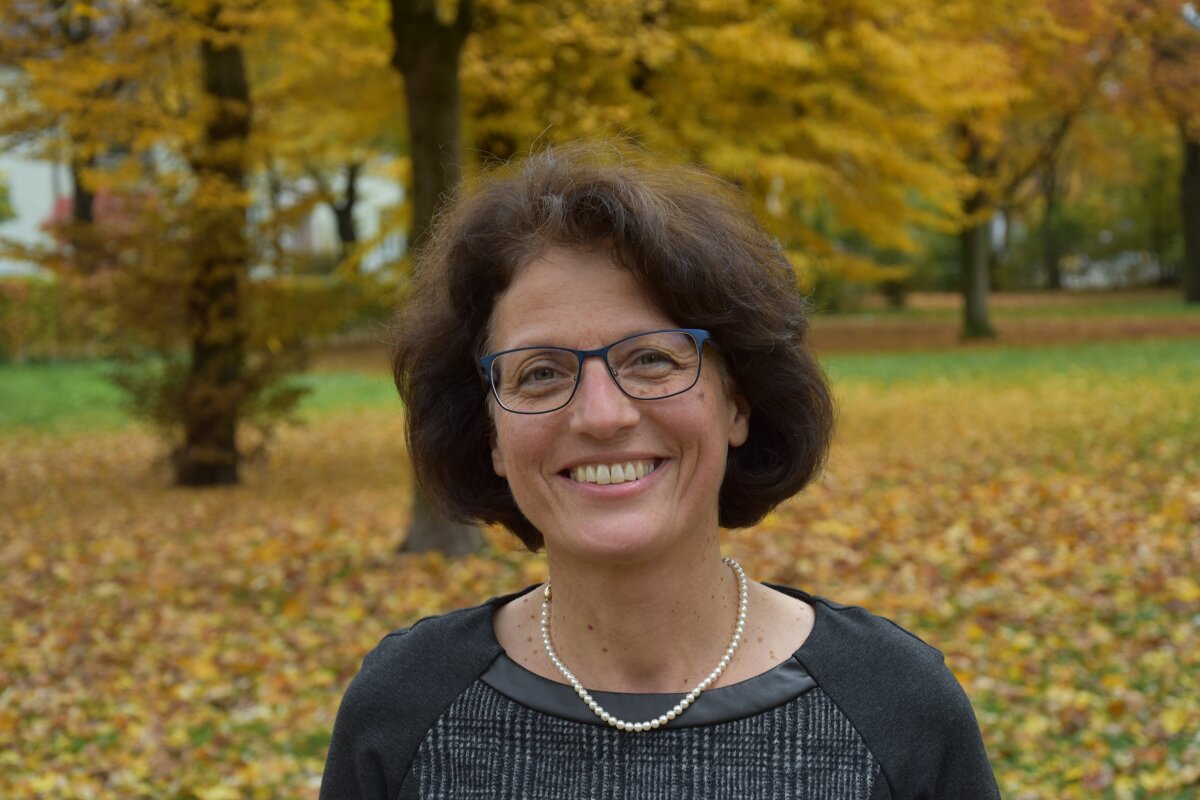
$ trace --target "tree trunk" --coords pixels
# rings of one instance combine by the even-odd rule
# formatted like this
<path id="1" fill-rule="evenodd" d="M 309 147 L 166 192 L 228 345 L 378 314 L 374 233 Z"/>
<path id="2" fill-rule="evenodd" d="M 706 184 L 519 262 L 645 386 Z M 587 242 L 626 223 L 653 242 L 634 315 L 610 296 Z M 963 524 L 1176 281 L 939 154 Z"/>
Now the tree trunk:
<path id="1" fill-rule="evenodd" d="M 343 259 L 347 256 L 351 247 L 358 242 L 358 232 L 354 214 L 358 196 L 357 180 L 361 170 L 361 164 L 354 162 L 346 166 L 346 186 L 341 199 L 335 202 L 332 207 L 335 216 L 341 251 L 341 255 Z"/>
<path id="2" fill-rule="evenodd" d="M 989 274 L 991 234 L 988 219 L 982 215 L 988 206 L 988 198 L 982 188 L 976 188 L 963 201 L 964 226 L 960 234 L 961 247 L 960 262 L 964 303 L 963 329 L 961 334 L 963 339 L 991 338 L 997 335 L 989 322 L 987 303 L 989 287 Z M 984 160 L 981 143 L 965 125 L 962 132 L 967 150 L 965 162 L 972 174 L 979 178 L 983 178 Z"/>
<path id="3" fill-rule="evenodd" d="M 992 338 L 997 334 L 990 324 L 988 312 L 990 232 L 989 227 L 986 222 L 966 226 L 961 233 L 961 262 L 964 309 L 962 339 Z"/>
<path id="4" fill-rule="evenodd" d="M 413 211 L 409 235 L 410 247 L 419 247 L 446 192 L 457 187 L 462 175 L 461 157 L 459 64 L 462 46 L 470 30 L 474 0 L 459 0 L 456 18 L 445 23 L 438 17 L 436 0 L 391 0 L 391 24 L 395 45 L 392 63 L 403 75 L 412 170 L 411 202 Z"/>
<path id="5" fill-rule="evenodd" d="M 1169 207 L 1162 202 L 1166 194 L 1156 189 L 1175 176 L 1174 160 L 1160 152 L 1156 156 L 1148 173 L 1142 177 L 1138 188 L 1149 196 L 1149 202 L 1145 207 L 1144 218 L 1140 220 L 1141 228 L 1148 231 L 1148 247 L 1158 265 L 1158 277 L 1156 284 L 1160 286 L 1175 286 L 1178 280 L 1177 265 L 1170 257 L 1169 250 L 1175 227 L 1174 215 L 1180 213 L 1180 206 Z"/>
<path id="6" fill-rule="evenodd" d="M 1048 164 L 1043 174 L 1042 187 L 1044 203 L 1042 229 L 1043 256 L 1046 279 L 1045 289 L 1054 290 L 1062 290 L 1062 277 L 1060 268 L 1061 252 L 1060 242 L 1057 235 L 1056 226 L 1058 211 L 1058 195 L 1057 166 L 1053 161 Z"/>
<path id="7" fill-rule="evenodd" d="M 465 555 L 479 551 L 485 543 L 481 531 L 474 525 L 451 520 L 438 513 L 414 481 L 412 500 L 412 514 L 404 542 L 400 546 L 401 552 L 417 552 L 436 551 L 453 556 Z"/>
<path id="8" fill-rule="evenodd" d="M 1181 182 L 1181 206 L 1184 237 L 1184 249 L 1182 273 L 1185 303 L 1200 303 L 1200 139 L 1188 136 L 1189 132 L 1185 124 L 1181 129 L 1184 158 L 1184 165 Z"/>
<path id="9" fill-rule="evenodd" d="M 187 289 L 187 309 L 191 339 L 191 358 L 182 397 L 184 441 L 176 456 L 176 481 L 183 486 L 230 484 L 238 482 L 237 426 L 244 387 L 245 335 L 242 298 L 249 249 L 245 238 L 246 210 L 242 196 L 246 168 L 245 161 L 250 128 L 250 101 L 243 54 L 238 44 L 203 42 L 200 47 L 204 90 L 214 109 L 205 127 L 205 137 L 191 163 L 208 202 L 196 210 L 195 260 Z"/>
<path id="10" fill-rule="evenodd" d="M 70 172 L 72 180 L 72 222 L 79 224 L 91 224 L 94 220 L 94 205 L 95 195 L 83 185 L 82 175 L 83 169 L 91 164 L 72 160 L 70 167 Z"/>
<path id="11" fill-rule="evenodd" d="M 68 229 L 74 268 L 81 275 L 94 275 L 101 266 L 97 251 L 98 243 L 94 225 L 95 194 L 84 185 L 82 173 L 84 169 L 92 165 L 92 159 L 81 161 L 73 158 L 70 163 L 70 173 L 72 184 L 72 197 L 71 216 Z"/>
<path id="12" fill-rule="evenodd" d="M 472 25 L 473 0 L 459 0 L 456 18 L 447 22 L 438 17 L 436 0 L 391 0 L 391 25 L 395 46 L 392 62 L 403 76 L 407 114 L 412 177 L 410 192 L 412 216 L 409 234 L 409 249 L 421 247 L 434 216 L 447 194 L 457 186 L 462 176 L 461 156 L 459 64 L 462 45 Z M 401 549 L 410 553 L 434 549 L 451 555 L 477 551 L 485 542 L 477 527 L 454 522 L 439 515 L 414 482 L 411 524 Z"/>

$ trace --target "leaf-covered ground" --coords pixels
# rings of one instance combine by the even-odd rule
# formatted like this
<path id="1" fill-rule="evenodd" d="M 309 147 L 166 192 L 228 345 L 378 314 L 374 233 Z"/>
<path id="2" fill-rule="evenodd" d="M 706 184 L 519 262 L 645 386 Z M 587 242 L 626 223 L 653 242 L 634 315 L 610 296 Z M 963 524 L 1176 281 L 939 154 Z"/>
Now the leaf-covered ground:
<path id="1" fill-rule="evenodd" d="M 983 354 L 970 371 L 918 356 L 838 361 L 831 366 L 841 404 L 840 436 L 825 479 L 752 530 L 727 534 L 727 547 L 757 579 L 784 582 L 891 616 L 942 649 L 973 699 L 1006 798 L 1194 798 L 1200 788 L 1200 346 L 1190 357 L 1176 344 L 1157 364 L 1152 349 L 1115 350 L 1111 360 L 1066 349 L 1049 368 L 1023 369 L 1019 359 Z M 453 563 L 394 553 L 407 513 L 407 476 L 394 409 L 319 413 L 303 428 L 282 432 L 268 463 L 250 468 L 242 487 L 194 492 L 167 486 L 156 440 L 134 428 L 87 434 L 4 431 L 0 453 L 0 798 L 262 798 L 314 796 L 339 696 L 365 653 L 386 632 L 425 614 L 466 604 L 540 580 L 545 566 L 493 531 L 491 553 Z"/>

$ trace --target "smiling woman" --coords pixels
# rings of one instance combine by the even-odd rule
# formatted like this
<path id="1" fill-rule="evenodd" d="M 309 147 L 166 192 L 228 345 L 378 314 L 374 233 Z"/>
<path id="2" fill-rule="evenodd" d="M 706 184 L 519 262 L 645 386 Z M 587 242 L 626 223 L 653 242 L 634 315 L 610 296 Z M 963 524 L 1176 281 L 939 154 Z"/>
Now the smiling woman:
<path id="1" fill-rule="evenodd" d="M 539 383 L 561 384 L 540 407 L 545 413 L 513 413 L 503 398 L 511 392 L 507 375 L 491 379 L 495 401 L 506 410 L 493 411 L 492 461 L 495 473 L 506 480 L 518 509 L 542 535 L 554 574 L 611 564 L 621 566 L 619 581 L 628 581 L 632 566 L 666 558 L 677 565 L 711 555 L 718 526 L 717 500 L 729 450 L 744 443 L 747 433 L 747 408 L 710 358 L 706 364 L 698 340 L 708 332 L 669 330 L 676 323 L 655 306 L 630 272 L 615 265 L 606 253 L 551 248 L 520 269 L 494 306 L 490 340 L 509 356 L 536 342 L 596 348 L 594 360 L 570 354 L 572 365 L 562 374 L 545 374 L 533 363 Z M 645 465 L 642 479 L 624 481 L 624 464 Z M 707 532 L 712 534 L 711 549 L 695 547 Z M 542 401 L 542 390 L 527 390 Z M 582 482 L 571 472 L 584 471 Z"/>
<path id="2" fill-rule="evenodd" d="M 579 146 L 534 155 L 512 174 L 488 177 L 439 219 L 430 246 L 418 255 L 415 292 L 400 317 L 395 350 L 395 379 L 407 406 L 410 453 L 425 491 L 452 516 L 504 524 L 531 549 L 546 549 L 551 582 L 391 633 L 366 659 L 339 711 L 321 792 L 322 798 L 659 798 L 663 797 L 990 798 L 999 796 L 969 703 L 936 650 L 881 618 L 793 589 L 756 583 L 720 551 L 720 529 L 750 526 L 816 476 L 828 447 L 833 417 L 827 384 L 805 343 L 808 315 L 788 263 L 734 190 L 696 169 L 651 167 L 630 154 Z"/>

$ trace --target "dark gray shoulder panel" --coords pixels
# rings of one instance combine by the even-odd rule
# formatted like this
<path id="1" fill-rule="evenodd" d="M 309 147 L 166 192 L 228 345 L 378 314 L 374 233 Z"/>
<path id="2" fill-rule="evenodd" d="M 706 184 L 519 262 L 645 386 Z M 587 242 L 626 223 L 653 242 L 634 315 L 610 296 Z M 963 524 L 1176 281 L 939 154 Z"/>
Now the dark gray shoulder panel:
<path id="1" fill-rule="evenodd" d="M 413 757 L 430 726 L 456 698 L 484 672 L 502 651 L 493 632 L 492 616 L 496 607 L 514 596 L 497 598 L 483 605 L 419 621 L 410 628 L 387 635 L 367 657 L 346 692 L 336 720 L 320 792 L 320 800 L 395 800 L 410 768 Z"/>
<path id="2" fill-rule="evenodd" d="M 920 798 L 927 800 L 991 800 L 1000 796 L 969 700 L 944 662 L 941 653 L 893 623 L 857 607 L 844 606 L 785 587 L 772 587 L 812 604 L 817 615 L 814 630 L 795 656 L 851 721 L 880 763 L 889 794 L 879 795 L 897 800 Z"/>

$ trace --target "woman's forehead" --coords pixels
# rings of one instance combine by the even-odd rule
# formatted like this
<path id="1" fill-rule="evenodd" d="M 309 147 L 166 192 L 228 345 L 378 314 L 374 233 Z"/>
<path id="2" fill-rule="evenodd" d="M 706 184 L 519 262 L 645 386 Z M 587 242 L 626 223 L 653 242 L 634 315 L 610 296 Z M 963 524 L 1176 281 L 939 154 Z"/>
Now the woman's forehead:
<path id="1" fill-rule="evenodd" d="M 556 344 L 564 346 L 598 346 L 638 332 L 677 325 L 658 305 L 632 272 L 618 265 L 603 251 L 583 251 L 552 248 L 518 269 L 506 291 L 498 296 L 489 324 L 490 342 L 497 349 L 539 344 Z"/>

